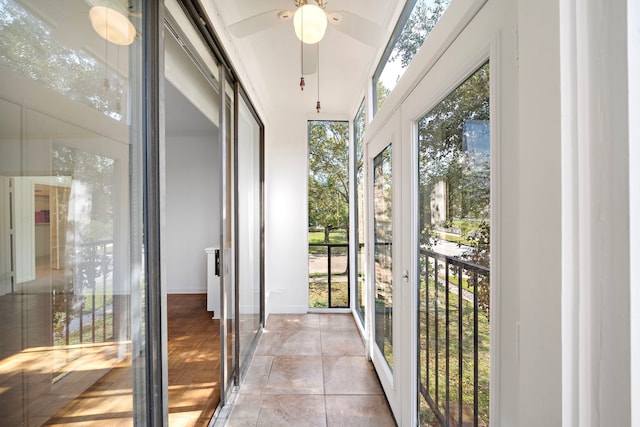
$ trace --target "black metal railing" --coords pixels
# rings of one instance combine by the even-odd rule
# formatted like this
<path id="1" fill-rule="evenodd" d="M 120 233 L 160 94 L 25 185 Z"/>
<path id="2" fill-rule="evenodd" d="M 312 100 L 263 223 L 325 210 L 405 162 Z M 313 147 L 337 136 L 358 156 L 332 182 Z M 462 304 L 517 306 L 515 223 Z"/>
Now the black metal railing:
<path id="1" fill-rule="evenodd" d="M 342 308 L 346 308 L 350 307 L 350 297 L 349 286 L 350 282 L 349 273 L 349 256 L 348 243 L 309 243 L 310 269 L 309 268 L 310 307 Z M 337 257 L 340 257 L 340 263 L 335 262 Z"/>
<path id="2" fill-rule="evenodd" d="M 73 266 L 74 271 L 73 280 L 66 285 L 64 291 L 53 294 L 54 314 L 54 342 L 59 345 L 67 345 L 88 342 L 92 343 L 109 341 L 114 337 L 113 300 L 113 240 L 104 240 L 80 244 L 75 247 L 74 261 Z"/>
<path id="3" fill-rule="evenodd" d="M 432 418 L 426 422 L 429 426 L 436 423 L 442 426 L 480 426 L 489 424 L 489 285 L 490 269 L 421 248 L 420 255 L 420 269 L 418 340 L 419 344 L 418 360 L 419 378 L 419 392 L 431 411 L 421 411 L 421 417 Z"/>

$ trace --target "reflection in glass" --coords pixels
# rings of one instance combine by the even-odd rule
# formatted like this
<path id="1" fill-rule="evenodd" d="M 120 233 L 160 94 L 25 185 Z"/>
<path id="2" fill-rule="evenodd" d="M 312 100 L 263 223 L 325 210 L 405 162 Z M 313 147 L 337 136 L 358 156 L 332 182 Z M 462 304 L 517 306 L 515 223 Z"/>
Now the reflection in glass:
<path id="1" fill-rule="evenodd" d="M 261 127 L 243 98 L 240 98 L 238 125 L 238 145 L 237 149 L 238 183 L 238 197 L 237 206 L 238 222 L 243 225 L 238 228 L 238 234 L 239 330 L 240 366 L 244 368 L 261 324 L 261 190 Z"/>
<path id="2" fill-rule="evenodd" d="M 226 308 L 222 312 L 224 316 L 221 320 L 225 325 L 221 343 L 222 347 L 222 354 L 225 360 L 222 391 L 222 402 L 225 403 L 234 385 L 238 371 L 236 352 L 236 282 L 237 278 L 235 248 L 237 244 L 235 231 L 237 225 L 235 216 L 236 196 L 234 190 L 236 183 L 236 174 L 234 144 L 234 93 L 233 86 L 229 81 L 224 85 L 225 91 L 222 97 L 225 107 L 224 115 L 226 164 L 224 183 L 225 201 L 225 208 L 223 214 L 223 222 L 224 226 L 223 235 L 223 295 L 222 302 Z"/>
<path id="3" fill-rule="evenodd" d="M 393 368 L 393 334 L 392 328 L 393 298 L 392 243 L 393 239 L 392 208 L 392 146 L 388 145 L 382 152 L 375 157 L 373 169 L 374 241 L 374 261 L 375 299 L 375 341 L 382 352 L 390 368 Z"/>
<path id="4" fill-rule="evenodd" d="M 3 425 L 31 425 L 104 422 L 110 424 L 145 424 L 146 400 L 143 255 L 142 242 L 142 209 L 137 203 L 142 197 L 139 175 L 130 176 L 129 170 L 141 171 L 141 163 L 134 163 L 130 155 L 141 149 L 139 116 L 132 115 L 129 103 L 137 102 L 139 74 L 130 74 L 129 68 L 141 69 L 140 38 L 128 47 L 111 45 L 95 33 L 88 18 L 89 5 L 85 1 L 47 2 L 0 0 L 0 137 L 0 417 Z M 137 17 L 131 17 L 133 25 L 140 27 L 139 1 L 129 2 Z"/>
<path id="5" fill-rule="evenodd" d="M 487 62 L 418 121 L 419 246 L 420 284 L 419 290 L 418 351 L 420 426 L 444 425 L 444 419 L 456 424 L 489 425 L 489 403 L 490 235 L 490 110 L 489 67 Z"/>
<path id="6" fill-rule="evenodd" d="M 364 234 L 365 230 L 364 221 L 364 134 L 366 122 L 365 110 L 365 106 L 363 101 L 354 120 L 354 156 L 355 168 L 355 199 L 354 214 L 356 219 L 355 226 L 355 236 L 356 262 L 354 263 L 356 283 L 355 282 L 356 312 L 363 326 L 365 325 L 365 291 L 366 290 L 364 256 L 365 252 L 364 241 Z"/>

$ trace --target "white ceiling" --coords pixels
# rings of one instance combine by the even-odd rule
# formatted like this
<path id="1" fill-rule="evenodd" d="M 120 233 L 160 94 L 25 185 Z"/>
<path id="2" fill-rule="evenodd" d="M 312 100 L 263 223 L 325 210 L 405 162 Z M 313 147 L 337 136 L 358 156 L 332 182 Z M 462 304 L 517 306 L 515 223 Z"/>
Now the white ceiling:
<path id="1" fill-rule="evenodd" d="M 300 59 L 300 42 L 295 35 L 291 20 L 278 22 L 275 26 L 242 38 L 231 35 L 226 28 L 234 23 L 261 13 L 272 11 L 275 15 L 279 9 L 295 10 L 294 0 L 204 0 L 203 4 L 209 16 L 218 17 L 225 29 L 215 28 L 221 38 L 228 40 L 233 44 L 232 48 L 251 75 L 251 84 L 260 98 L 259 103 L 268 111 L 275 111 L 279 114 L 313 114 L 318 96 L 318 74 L 305 75 L 306 87 L 302 93 L 299 87 L 301 70 Z M 341 32 L 329 24 L 324 38 L 320 43 L 319 75 L 320 79 L 320 98 L 323 116 L 349 118 L 362 99 L 364 93 L 365 83 L 383 50 L 405 0 L 329 0 L 326 7 L 326 11 L 345 10 L 380 25 L 385 33 L 380 46 L 372 47 Z"/>

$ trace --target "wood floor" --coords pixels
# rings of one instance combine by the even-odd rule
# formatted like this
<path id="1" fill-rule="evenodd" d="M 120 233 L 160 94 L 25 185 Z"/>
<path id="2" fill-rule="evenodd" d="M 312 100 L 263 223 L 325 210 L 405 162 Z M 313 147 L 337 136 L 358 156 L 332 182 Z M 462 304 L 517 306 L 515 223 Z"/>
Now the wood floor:
<path id="1" fill-rule="evenodd" d="M 212 319 L 211 313 L 206 311 L 206 294 L 189 295 L 168 295 L 168 330 L 169 422 L 169 426 L 206 426 L 213 414 L 220 400 L 219 378 L 220 374 L 220 358 L 219 320 Z"/>
<path id="2" fill-rule="evenodd" d="M 131 360 L 127 357 L 113 367 L 118 347 L 114 342 L 99 345 L 67 346 L 73 349 L 46 346 L 36 347 L 32 339 L 28 346 L 10 346 L 13 334 L 8 332 L 26 327 L 24 323 L 13 325 L 18 329 L 12 329 L 10 323 L 15 320 L 24 320 L 25 315 L 19 315 L 29 303 L 29 313 L 47 313 L 47 306 L 51 305 L 46 293 L 35 296 L 8 295 L 0 298 L 3 321 L 1 347 L 4 353 L 14 348 L 13 354 L 3 354 L 0 364 L 2 401 L 0 405 L 1 425 L 15 425 L 36 426 L 40 425 L 133 426 L 133 400 Z M 206 311 L 206 295 L 168 295 L 168 328 L 169 426 L 206 426 L 219 402 L 219 321 L 211 318 L 211 313 Z M 50 375 L 39 374 L 52 369 L 51 364 L 61 357 L 63 351 L 73 351 L 75 359 L 73 371 L 64 380 L 52 384 Z M 46 336 L 51 327 L 44 328 L 30 315 L 28 324 Z"/>

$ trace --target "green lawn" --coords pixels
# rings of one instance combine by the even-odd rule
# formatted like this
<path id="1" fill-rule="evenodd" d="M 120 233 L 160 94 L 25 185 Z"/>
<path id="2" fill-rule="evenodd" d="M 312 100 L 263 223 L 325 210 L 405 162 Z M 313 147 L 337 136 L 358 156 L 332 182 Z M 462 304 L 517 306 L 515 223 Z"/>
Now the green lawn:
<path id="1" fill-rule="evenodd" d="M 329 237 L 329 243 L 338 243 L 336 244 L 348 243 L 347 234 L 345 230 L 335 230 L 330 232 Z M 309 231 L 308 236 L 309 243 L 324 243 L 324 231 Z"/>
<path id="2" fill-rule="evenodd" d="M 445 292 L 444 286 L 438 285 L 438 298 L 440 302 L 437 316 L 434 307 L 435 296 L 432 279 L 430 279 L 430 306 L 425 307 L 423 302 L 420 308 L 420 379 L 430 391 L 432 398 L 436 399 L 435 378 L 438 377 L 439 386 L 437 396 L 440 412 L 445 412 L 446 393 L 445 384 L 449 384 L 449 405 L 457 405 L 459 389 L 458 354 L 460 343 L 462 346 L 462 399 L 466 407 L 473 408 L 473 305 L 466 300 L 459 307 L 457 295 L 450 294 L 449 305 L 449 360 L 450 372 L 447 380 L 445 363 L 446 357 Z M 479 310 L 478 315 L 478 343 L 479 399 L 478 406 L 480 421 L 489 423 L 489 367 L 490 363 L 489 344 L 489 320 L 486 312 Z M 423 398 L 420 398 L 421 425 L 428 426 L 435 419 Z M 462 309 L 462 336 L 458 337 L 458 315 Z M 425 375 L 427 364 L 429 365 L 430 375 L 429 381 L 425 384 Z M 436 343 L 437 343 L 439 363 L 436 371 Z M 422 280 L 421 289 L 424 296 L 424 280 Z M 430 331 L 428 341 L 426 332 L 427 327 Z M 434 336 L 437 329 L 438 339 Z M 430 351 L 427 358 L 427 347 Z M 436 316 L 438 321 L 436 326 Z"/>

